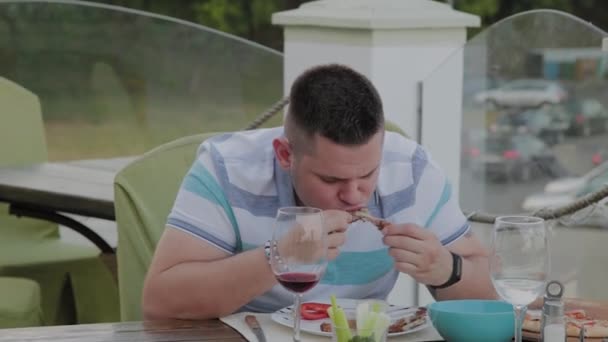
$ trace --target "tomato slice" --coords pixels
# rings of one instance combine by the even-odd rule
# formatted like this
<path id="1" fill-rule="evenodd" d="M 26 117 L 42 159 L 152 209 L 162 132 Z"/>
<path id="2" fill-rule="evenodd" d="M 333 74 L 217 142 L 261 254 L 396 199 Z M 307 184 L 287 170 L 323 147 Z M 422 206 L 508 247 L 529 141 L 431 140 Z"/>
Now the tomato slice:
<path id="1" fill-rule="evenodd" d="M 321 303 L 310 302 L 301 304 L 300 312 L 301 310 L 301 318 L 305 320 L 316 320 L 330 317 L 328 316 L 327 309 L 332 306 L 329 304 Z"/>

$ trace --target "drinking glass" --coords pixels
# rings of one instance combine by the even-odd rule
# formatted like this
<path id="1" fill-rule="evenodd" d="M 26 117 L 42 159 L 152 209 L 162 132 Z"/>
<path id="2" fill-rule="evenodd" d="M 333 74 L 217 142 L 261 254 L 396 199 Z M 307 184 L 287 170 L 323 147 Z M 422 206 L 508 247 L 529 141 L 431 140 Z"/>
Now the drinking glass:
<path id="1" fill-rule="evenodd" d="M 315 286 L 323 275 L 327 265 L 327 242 L 322 213 L 320 209 L 308 207 L 285 207 L 279 209 L 276 217 L 271 246 L 271 267 L 279 283 L 288 290 L 295 294 L 295 302 L 293 309 L 295 314 L 294 321 L 294 330 L 293 341 L 300 342 L 300 309 L 302 294 Z"/>
<path id="2" fill-rule="evenodd" d="M 542 218 L 527 216 L 502 216 L 495 220 L 493 232 L 492 247 L 490 257 L 490 273 L 493 284 L 500 297 L 513 305 L 515 317 L 515 342 L 522 342 L 522 322 L 527 306 L 542 294 L 546 284 L 549 271 L 549 236 L 545 222 Z"/>

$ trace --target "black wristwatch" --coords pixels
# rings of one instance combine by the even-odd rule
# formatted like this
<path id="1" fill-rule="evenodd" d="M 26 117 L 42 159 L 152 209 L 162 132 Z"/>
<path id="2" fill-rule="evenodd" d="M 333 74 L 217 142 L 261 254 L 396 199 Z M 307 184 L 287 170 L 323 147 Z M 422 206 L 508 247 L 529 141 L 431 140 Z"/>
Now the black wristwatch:
<path id="1" fill-rule="evenodd" d="M 450 252 L 452 256 L 453 262 L 453 267 L 452 272 L 449 279 L 443 284 L 436 286 L 429 285 L 430 288 L 435 289 L 441 289 L 446 288 L 453 285 L 461 280 L 462 270 L 462 257 L 452 252 Z"/>

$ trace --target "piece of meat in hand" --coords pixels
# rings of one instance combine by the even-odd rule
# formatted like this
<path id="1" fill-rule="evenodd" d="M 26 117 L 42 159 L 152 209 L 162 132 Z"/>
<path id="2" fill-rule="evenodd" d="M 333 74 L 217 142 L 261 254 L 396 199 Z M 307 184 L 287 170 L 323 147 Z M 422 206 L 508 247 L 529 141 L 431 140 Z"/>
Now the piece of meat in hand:
<path id="1" fill-rule="evenodd" d="M 375 217 L 369 214 L 369 213 L 367 209 L 362 209 L 351 213 L 355 218 L 352 222 L 360 220 L 367 222 L 369 222 L 376 226 L 380 231 L 391 223 L 383 219 Z"/>

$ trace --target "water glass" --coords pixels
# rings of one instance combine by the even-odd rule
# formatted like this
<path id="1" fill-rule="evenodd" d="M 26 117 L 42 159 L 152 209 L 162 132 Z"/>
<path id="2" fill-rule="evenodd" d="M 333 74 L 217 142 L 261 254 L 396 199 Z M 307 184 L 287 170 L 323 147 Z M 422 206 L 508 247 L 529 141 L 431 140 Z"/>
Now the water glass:
<path id="1" fill-rule="evenodd" d="M 490 273 L 493 284 L 500 297 L 513 305 L 515 316 L 515 342 L 522 342 L 522 322 L 527 306 L 542 294 L 546 284 L 549 271 L 549 236 L 545 222 L 542 218 L 530 216 L 503 216 L 496 219 L 494 226 L 490 259 Z"/>

